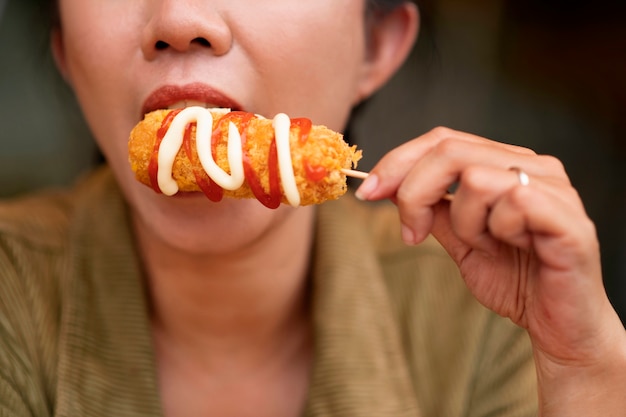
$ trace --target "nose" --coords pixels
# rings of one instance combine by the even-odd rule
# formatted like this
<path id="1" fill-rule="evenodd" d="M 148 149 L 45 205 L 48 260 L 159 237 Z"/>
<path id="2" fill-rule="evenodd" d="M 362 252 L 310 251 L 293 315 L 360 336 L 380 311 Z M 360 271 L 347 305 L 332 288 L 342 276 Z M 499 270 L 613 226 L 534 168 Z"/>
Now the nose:
<path id="1" fill-rule="evenodd" d="M 232 35 L 229 25 L 215 8 L 202 1 L 169 0 L 151 1 L 150 16 L 147 24 L 144 29 L 142 43 L 142 49 L 145 57 L 149 60 L 156 58 L 161 51 L 170 50 L 181 52 L 187 52 L 194 49 L 207 50 L 217 56 L 225 54 L 229 51 L 232 45 Z"/>

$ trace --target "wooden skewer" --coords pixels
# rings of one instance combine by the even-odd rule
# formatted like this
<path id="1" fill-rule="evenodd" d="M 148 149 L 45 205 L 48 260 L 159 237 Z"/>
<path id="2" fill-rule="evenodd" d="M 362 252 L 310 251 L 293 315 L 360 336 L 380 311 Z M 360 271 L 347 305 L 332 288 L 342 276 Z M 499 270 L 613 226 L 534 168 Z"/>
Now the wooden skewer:
<path id="1" fill-rule="evenodd" d="M 364 179 L 368 177 L 369 173 L 366 172 L 349 169 L 341 169 L 341 172 L 347 176 L 356 178 L 360 179 Z M 453 200 L 454 196 L 452 193 L 446 193 L 442 198 L 442 200 L 451 201 Z"/>
<path id="2" fill-rule="evenodd" d="M 356 178 L 360 179 L 364 179 L 368 177 L 370 173 L 349 169 L 341 169 L 340 171 L 346 175 L 347 176 Z"/>

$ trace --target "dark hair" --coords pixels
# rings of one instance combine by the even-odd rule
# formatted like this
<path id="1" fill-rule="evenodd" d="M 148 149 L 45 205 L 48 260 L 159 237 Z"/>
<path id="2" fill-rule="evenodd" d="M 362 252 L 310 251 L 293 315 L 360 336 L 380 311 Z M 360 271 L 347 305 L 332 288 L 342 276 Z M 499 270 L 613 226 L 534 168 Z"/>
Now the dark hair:
<path id="1" fill-rule="evenodd" d="M 43 19 L 49 25 L 48 29 L 57 28 L 60 24 L 60 18 L 59 13 L 58 0 L 36 0 L 37 9 Z"/>

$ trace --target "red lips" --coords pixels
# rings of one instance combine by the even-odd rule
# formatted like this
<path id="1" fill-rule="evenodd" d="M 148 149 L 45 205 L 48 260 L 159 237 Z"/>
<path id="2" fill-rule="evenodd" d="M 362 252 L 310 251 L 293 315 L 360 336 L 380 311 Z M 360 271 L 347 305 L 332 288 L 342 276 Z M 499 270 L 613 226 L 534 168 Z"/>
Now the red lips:
<path id="1" fill-rule="evenodd" d="M 229 108 L 233 110 L 242 110 L 241 105 L 221 92 L 203 83 L 192 83 L 180 86 L 174 85 L 166 85 L 159 88 L 149 95 L 142 108 L 141 118 L 145 114 L 154 110 L 167 108 L 172 105 L 178 102 L 188 100 L 197 101 L 224 108 Z"/>

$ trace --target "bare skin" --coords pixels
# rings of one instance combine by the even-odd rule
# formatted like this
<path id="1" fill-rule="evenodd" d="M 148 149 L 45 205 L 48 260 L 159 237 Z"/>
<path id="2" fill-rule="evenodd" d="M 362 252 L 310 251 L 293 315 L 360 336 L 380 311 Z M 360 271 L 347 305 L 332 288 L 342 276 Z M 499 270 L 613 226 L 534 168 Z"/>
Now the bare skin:
<path id="1" fill-rule="evenodd" d="M 306 287 L 314 208 L 291 210 L 286 221 L 279 223 L 265 239 L 255 242 L 235 254 L 189 258 L 184 253 L 163 245 L 143 223 L 137 221 L 135 226 L 142 250 L 162 254 L 148 265 L 147 273 L 152 303 L 155 349 L 163 407 L 166 415 L 299 416 L 305 403 L 312 358 L 312 343 Z"/>

